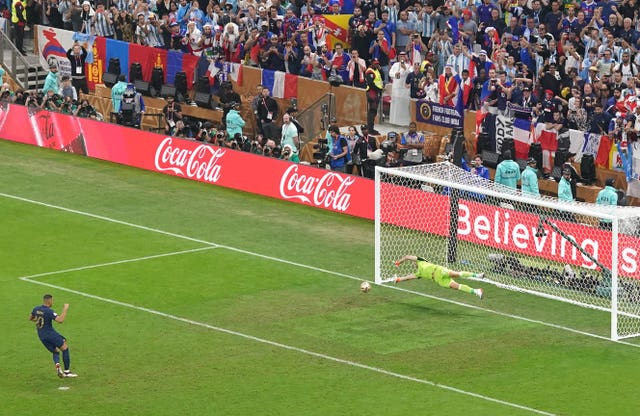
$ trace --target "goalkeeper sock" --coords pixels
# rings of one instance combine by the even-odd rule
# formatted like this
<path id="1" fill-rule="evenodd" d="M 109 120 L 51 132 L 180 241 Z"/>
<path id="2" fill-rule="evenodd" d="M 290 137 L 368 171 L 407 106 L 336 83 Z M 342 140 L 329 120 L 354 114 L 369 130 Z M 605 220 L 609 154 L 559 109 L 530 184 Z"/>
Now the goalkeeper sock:
<path id="1" fill-rule="evenodd" d="M 470 294 L 474 293 L 474 289 L 473 289 L 469 286 L 461 284 L 459 284 L 458 290 L 462 291 L 466 293 L 470 293 Z"/>
<path id="2" fill-rule="evenodd" d="M 476 274 L 477 273 L 467 272 L 463 272 L 465 271 L 461 272 L 460 271 L 460 276 L 464 278 L 471 277 L 477 277 Z"/>

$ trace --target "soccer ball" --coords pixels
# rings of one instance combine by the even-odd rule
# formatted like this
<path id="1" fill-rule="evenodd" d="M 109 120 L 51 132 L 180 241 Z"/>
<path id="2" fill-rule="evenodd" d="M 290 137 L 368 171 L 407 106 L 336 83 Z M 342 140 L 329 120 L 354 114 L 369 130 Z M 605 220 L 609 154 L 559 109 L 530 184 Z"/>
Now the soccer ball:
<path id="1" fill-rule="evenodd" d="M 360 290 L 364 293 L 366 293 L 370 291 L 371 287 L 370 283 L 366 281 L 363 281 L 360 286 Z"/>

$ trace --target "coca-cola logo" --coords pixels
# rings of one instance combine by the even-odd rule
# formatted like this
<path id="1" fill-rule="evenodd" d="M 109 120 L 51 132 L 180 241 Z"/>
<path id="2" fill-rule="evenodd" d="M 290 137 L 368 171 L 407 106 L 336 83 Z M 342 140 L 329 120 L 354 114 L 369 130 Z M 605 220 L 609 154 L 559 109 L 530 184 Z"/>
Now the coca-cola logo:
<path id="1" fill-rule="evenodd" d="M 350 207 L 351 194 L 347 193 L 349 186 L 355 182 L 355 178 L 334 172 L 326 172 L 323 176 L 319 177 L 308 175 L 298 173 L 299 165 L 293 163 L 284 173 L 280 181 L 279 191 L 282 198 L 298 200 L 305 203 L 344 212 Z"/>
<path id="2" fill-rule="evenodd" d="M 201 144 L 192 150 L 178 146 L 180 145 L 173 145 L 173 138 L 167 137 L 161 142 L 156 151 L 155 156 L 155 168 L 161 172 L 169 171 L 177 175 L 206 182 L 215 183 L 220 179 L 221 173 L 221 165 L 219 165 L 219 159 L 227 152 L 219 148 L 208 145 Z"/>

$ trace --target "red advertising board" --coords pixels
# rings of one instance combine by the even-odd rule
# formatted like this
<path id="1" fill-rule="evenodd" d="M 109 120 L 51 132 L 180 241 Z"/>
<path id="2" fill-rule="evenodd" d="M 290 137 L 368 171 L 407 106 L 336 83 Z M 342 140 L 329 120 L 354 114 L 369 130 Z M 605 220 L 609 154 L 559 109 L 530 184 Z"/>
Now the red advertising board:
<path id="1" fill-rule="evenodd" d="M 374 218 L 374 182 L 365 178 L 338 173 L 252 154 L 209 145 L 194 141 L 174 138 L 106 123 L 39 110 L 35 111 L 14 104 L 0 104 L 0 138 L 64 151 L 262 195 L 369 219 Z M 546 236 L 535 236 L 539 216 L 460 199 L 458 213 L 458 239 L 510 251 L 586 267 L 594 267 L 593 263 L 564 239 L 551 230 Z M 382 192 L 382 221 L 441 235 L 448 235 L 449 217 L 449 196 L 430 194 L 427 204 L 424 191 L 403 188 L 401 202 L 394 192 Z M 574 238 L 579 245 L 606 266 L 610 266 L 611 233 L 577 223 L 557 222 L 560 229 Z M 622 236 L 619 240 L 619 270 L 624 275 L 640 278 L 639 257 L 640 239 Z"/>
<path id="2" fill-rule="evenodd" d="M 169 137 L 101 122 L 54 113 L 43 110 L 31 112 L 24 107 L 10 104 L 6 106 L 0 114 L 0 136 L 5 139 L 87 155 L 96 158 L 163 173 L 317 207 L 364 218 L 372 219 L 374 214 L 373 200 L 374 182 L 360 177 L 352 176 L 239 151 L 213 146 L 199 142 Z M 25 129 L 25 124 L 32 128 Z"/>

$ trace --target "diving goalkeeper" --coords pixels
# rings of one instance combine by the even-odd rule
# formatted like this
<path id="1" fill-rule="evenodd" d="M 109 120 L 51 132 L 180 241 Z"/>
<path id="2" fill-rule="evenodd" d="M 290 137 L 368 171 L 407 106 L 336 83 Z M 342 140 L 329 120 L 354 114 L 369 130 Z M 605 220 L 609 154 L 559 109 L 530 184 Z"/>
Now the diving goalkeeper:
<path id="1" fill-rule="evenodd" d="M 439 286 L 453 289 L 476 295 L 481 299 L 483 298 L 483 288 L 474 289 L 469 286 L 456 282 L 454 278 L 465 277 L 483 278 L 484 273 L 461 272 L 450 270 L 444 267 L 430 263 L 424 258 L 411 255 L 406 255 L 394 263 L 398 267 L 406 261 L 410 261 L 415 262 L 418 268 L 416 272 L 402 277 L 398 277 L 394 278 L 394 284 L 408 280 L 424 278 L 428 278 L 436 282 Z"/>

